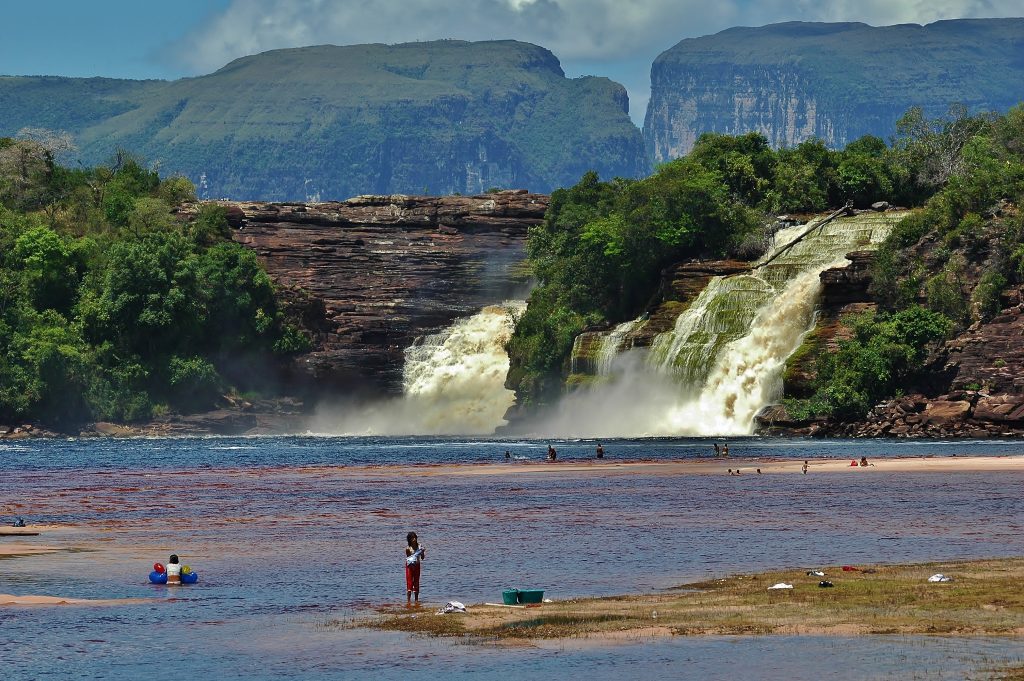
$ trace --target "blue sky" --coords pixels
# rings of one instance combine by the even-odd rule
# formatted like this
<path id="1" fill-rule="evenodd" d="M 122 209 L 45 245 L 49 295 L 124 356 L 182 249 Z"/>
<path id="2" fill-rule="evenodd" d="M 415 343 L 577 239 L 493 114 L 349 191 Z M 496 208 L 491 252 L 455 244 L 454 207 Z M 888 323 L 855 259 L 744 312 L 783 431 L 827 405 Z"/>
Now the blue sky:
<path id="1" fill-rule="evenodd" d="M 604 75 L 624 84 L 630 93 L 632 117 L 640 124 L 649 94 L 649 68 L 655 56 L 684 38 L 710 34 L 735 25 L 755 26 L 782 21 L 861 21 L 869 24 L 926 23 L 946 18 L 1024 16 L 1023 0 L 185 0 L 149 2 L 143 0 L 0 0 L 0 75 L 48 75 L 170 79 L 212 72 L 234 58 L 277 48 L 321 44 L 393 43 L 444 38 L 475 40 L 515 38 L 551 48 L 569 76 Z"/>

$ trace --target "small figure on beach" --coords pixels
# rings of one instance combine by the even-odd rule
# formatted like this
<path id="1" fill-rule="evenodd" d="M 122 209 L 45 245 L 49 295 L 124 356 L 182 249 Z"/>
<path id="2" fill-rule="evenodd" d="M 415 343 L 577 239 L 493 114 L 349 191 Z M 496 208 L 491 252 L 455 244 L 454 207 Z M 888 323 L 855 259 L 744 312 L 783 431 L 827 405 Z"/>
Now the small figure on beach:
<path id="1" fill-rule="evenodd" d="M 762 472 L 760 468 L 757 468 L 756 471 L 757 474 L 762 474 Z"/>
<path id="2" fill-rule="evenodd" d="M 420 581 L 421 563 L 425 555 L 425 548 L 418 543 L 418 538 L 416 532 L 409 532 L 407 535 L 407 546 L 405 550 L 406 559 L 405 568 L 407 591 L 407 605 L 411 602 L 412 597 L 415 596 L 415 602 L 418 604 L 420 589 Z"/>
<path id="3" fill-rule="evenodd" d="M 716 441 L 713 445 L 716 457 L 720 457 L 721 456 L 721 452 L 719 444 Z"/>
<path id="4" fill-rule="evenodd" d="M 861 467 L 866 467 L 874 464 L 869 464 L 868 460 L 867 460 L 866 456 L 862 456 L 859 465 Z"/>
<path id="5" fill-rule="evenodd" d="M 507 460 L 511 459 L 511 455 L 510 450 L 505 450 L 504 457 Z"/>
<path id="6" fill-rule="evenodd" d="M 802 466 L 802 472 L 803 474 L 807 474 L 809 466 L 809 464 L 808 460 L 805 460 Z"/>
<path id="7" fill-rule="evenodd" d="M 548 447 L 547 458 L 548 461 L 555 461 L 557 458 L 557 451 L 550 443 Z"/>
<path id="8" fill-rule="evenodd" d="M 179 561 L 177 554 L 171 554 L 165 568 L 167 576 L 167 584 L 181 584 L 181 573 L 182 567 Z"/>
<path id="9" fill-rule="evenodd" d="M 722 447 L 721 448 L 721 453 L 722 457 L 728 457 L 729 455 L 729 448 L 727 443 L 723 443 Z"/>
<path id="10" fill-rule="evenodd" d="M 597 445 L 596 450 L 596 458 L 601 459 L 603 459 L 604 455 L 604 449 L 600 441 Z"/>
<path id="11" fill-rule="evenodd" d="M 731 468 L 729 469 L 727 469 L 727 472 L 729 476 L 733 475 L 733 472 Z"/>
<path id="12" fill-rule="evenodd" d="M 26 526 L 26 524 L 23 518 L 17 515 L 12 526 L 18 528 L 22 528 Z"/>

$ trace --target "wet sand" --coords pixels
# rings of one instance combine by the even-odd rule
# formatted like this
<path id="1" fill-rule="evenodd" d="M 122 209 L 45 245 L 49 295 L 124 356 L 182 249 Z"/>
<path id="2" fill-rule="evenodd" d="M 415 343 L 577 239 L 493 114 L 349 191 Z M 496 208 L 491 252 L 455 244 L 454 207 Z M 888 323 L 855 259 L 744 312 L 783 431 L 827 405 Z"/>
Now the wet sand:
<path id="1" fill-rule="evenodd" d="M 594 475 L 604 474 L 709 475 L 728 474 L 728 470 L 740 470 L 740 475 L 755 474 L 758 468 L 762 474 L 801 474 L 804 461 L 795 459 L 730 457 L 660 462 L 617 462 L 606 460 L 569 460 L 554 462 L 523 461 L 512 463 L 486 464 L 450 464 L 403 466 L 344 467 L 336 469 L 350 475 L 363 471 L 378 475 L 385 475 L 390 472 L 413 476 L 456 476 L 479 475 L 511 476 L 521 474 L 549 474 Z M 808 475 L 819 473 L 865 474 L 880 472 L 920 473 L 925 472 L 965 472 L 1024 471 L 1024 456 L 933 456 L 875 459 L 866 467 L 851 465 L 851 459 L 808 459 Z M 329 467 L 306 470 L 330 471 Z"/>
<path id="2" fill-rule="evenodd" d="M 87 599 L 34 595 L 22 595 L 0 594 L 0 606 L 27 606 L 60 605 L 110 606 L 133 604 L 156 601 L 157 599 L 128 598 L 122 599 Z"/>

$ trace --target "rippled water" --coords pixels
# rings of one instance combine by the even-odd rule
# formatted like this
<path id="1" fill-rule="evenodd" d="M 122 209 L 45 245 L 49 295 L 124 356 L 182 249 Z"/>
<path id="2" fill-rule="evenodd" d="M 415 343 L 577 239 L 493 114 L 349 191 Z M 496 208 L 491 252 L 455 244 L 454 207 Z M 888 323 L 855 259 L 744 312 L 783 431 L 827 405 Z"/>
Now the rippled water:
<path id="1" fill-rule="evenodd" d="M 135 678 L 149 673 L 172 677 L 201 672 L 220 678 L 496 677 L 514 664 L 519 678 L 584 675 L 594 678 L 654 678 L 669 668 L 694 678 L 895 679 L 908 668 L 929 678 L 963 678 L 965 670 L 1019 655 L 1019 642 L 934 639 L 736 638 L 684 639 L 599 647 L 558 644 L 534 650 L 509 650 L 321 626 L 404 598 L 403 551 L 405 532 L 414 528 L 429 551 L 423 570 L 423 599 L 434 606 L 454 598 L 469 603 L 497 600 L 505 587 L 544 588 L 549 598 L 656 590 L 706 576 L 771 568 L 1024 554 L 1024 476 L 1014 473 L 890 473 L 872 468 L 869 475 L 668 475 L 638 471 L 536 473 L 525 460 L 515 473 L 488 472 L 509 448 L 517 458 L 541 461 L 547 441 L 304 438 L 0 442 L 0 503 L 33 522 L 71 525 L 37 538 L 38 543 L 83 549 L 0 561 L 0 593 L 57 595 L 89 598 L 156 597 L 159 602 L 109 608 L 0 608 L 0 629 L 6 640 L 31 644 L 0 646 L 0 665 L 6 678 L 66 677 Z M 729 441 L 733 455 L 792 458 L 974 454 L 1020 455 L 1024 448 L 1016 442 L 937 443 L 748 439 Z M 695 458 L 711 453 L 710 440 L 604 441 L 609 461 Z M 145 583 L 151 564 L 176 551 L 202 575 L 196 588 L 169 589 Z M 555 442 L 560 459 L 590 458 L 594 442 Z M 465 463 L 454 472 L 438 463 Z"/>

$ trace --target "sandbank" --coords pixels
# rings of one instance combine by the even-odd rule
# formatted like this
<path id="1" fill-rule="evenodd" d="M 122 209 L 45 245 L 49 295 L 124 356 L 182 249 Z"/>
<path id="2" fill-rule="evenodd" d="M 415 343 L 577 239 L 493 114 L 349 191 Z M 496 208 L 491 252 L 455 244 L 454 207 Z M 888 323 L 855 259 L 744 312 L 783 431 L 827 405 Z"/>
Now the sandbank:
<path id="1" fill-rule="evenodd" d="M 1018 586 L 1024 577 L 1024 557 L 896 565 L 808 566 L 825 572 L 824 576 L 800 568 L 718 578 L 656 593 L 557 601 L 530 608 L 511 608 L 477 604 L 468 605 L 468 613 L 421 617 L 412 610 L 390 607 L 380 609 L 377 617 L 354 625 L 515 645 L 525 641 L 634 640 L 673 636 L 738 635 L 929 635 L 1024 637 L 1024 594 Z M 950 582 L 930 582 L 928 578 L 938 572 L 950 577 Z M 783 582 L 792 588 L 772 590 L 768 587 Z M 818 586 L 824 578 L 829 587 Z"/>
<path id="2" fill-rule="evenodd" d="M 623 462 L 569 459 L 556 462 L 538 462 L 524 461 L 512 463 L 478 464 L 447 464 L 393 467 L 404 475 L 417 476 L 450 476 L 489 475 L 506 476 L 540 474 L 598 475 L 606 474 L 701 475 L 718 475 L 739 469 L 741 475 L 757 475 L 756 470 L 760 468 L 762 474 L 801 474 L 804 460 L 798 459 L 726 457 L 669 461 L 635 461 Z M 1024 452 L 1020 455 L 984 456 L 927 456 L 871 459 L 867 467 L 851 466 L 851 458 L 808 459 L 808 475 L 827 473 L 831 474 L 866 475 L 885 472 L 896 473 L 965 472 L 1024 472 Z M 365 471 L 377 474 L 386 474 L 391 467 L 367 467 Z M 344 467 L 345 472 L 355 472 L 362 467 Z"/>
<path id="3" fill-rule="evenodd" d="M 36 595 L 24 595 L 0 594 L 0 606 L 29 606 L 54 605 L 114 606 L 150 602 L 157 599 L 143 598 L 101 599 L 86 599 Z"/>
<path id="4" fill-rule="evenodd" d="M 30 544 L 23 542 L 16 542 L 2 541 L 0 544 L 0 557 L 21 556 L 44 554 L 60 551 L 60 547 L 47 545 L 40 545 Z"/>

